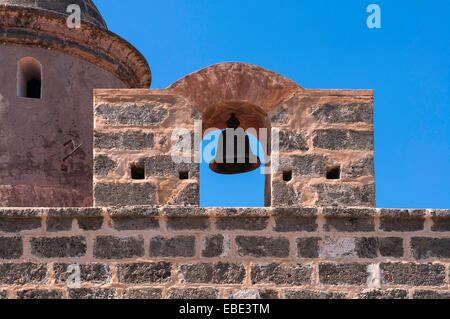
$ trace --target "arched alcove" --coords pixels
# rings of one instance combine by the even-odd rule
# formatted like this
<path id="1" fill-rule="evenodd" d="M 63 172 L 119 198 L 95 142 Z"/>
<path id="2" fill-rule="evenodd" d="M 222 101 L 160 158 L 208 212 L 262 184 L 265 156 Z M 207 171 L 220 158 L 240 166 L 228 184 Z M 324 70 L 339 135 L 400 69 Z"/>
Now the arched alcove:
<path id="1" fill-rule="evenodd" d="M 263 173 L 265 160 L 261 144 L 254 135 L 248 134 L 250 142 L 250 148 L 253 153 L 261 158 L 261 167 L 250 172 L 233 175 L 224 175 L 213 172 L 210 168 L 210 162 L 214 159 L 217 154 L 217 146 L 222 130 L 218 130 L 210 133 L 205 136 L 200 147 L 204 159 L 200 165 L 200 207 L 264 207 L 265 187 L 265 176 Z"/>
<path id="2" fill-rule="evenodd" d="M 24 98 L 41 99 L 42 93 L 42 67 L 39 61 L 31 57 L 27 57 L 20 60 L 18 64 L 17 83 L 17 91 L 18 97 Z"/>
<path id="3" fill-rule="evenodd" d="M 271 126 L 266 112 L 258 106 L 245 101 L 226 101 L 207 108 L 203 115 L 202 125 L 203 131 L 203 139 L 199 149 L 201 154 L 200 175 L 200 205 L 204 207 L 217 206 L 229 206 L 233 207 L 246 206 L 259 207 L 270 206 L 270 164 L 270 142 Z M 239 128 L 245 131 L 249 139 L 251 152 L 259 158 L 261 165 L 255 170 L 244 173 L 228 175 L 219 174 L 212 171 L 209 165 L 217 154 L 217 148 L 222 131 L 228 127 L 227 122 L 233 117 L 239 121 Z"/>

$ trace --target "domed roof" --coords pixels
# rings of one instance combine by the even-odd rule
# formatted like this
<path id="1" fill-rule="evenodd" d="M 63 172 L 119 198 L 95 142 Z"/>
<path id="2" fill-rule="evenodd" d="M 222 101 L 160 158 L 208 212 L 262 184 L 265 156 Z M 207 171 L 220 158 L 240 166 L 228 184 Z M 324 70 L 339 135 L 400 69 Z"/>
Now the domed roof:
<path id="1" fill-rule="evenodd" d="M 107 29 L 107 25 L 92 0 L 0 0 L 0 6 L 7 5 L 19 7 L 31 8 L 54 12 L 66 15 L 68 15 L 67 11 L 67 7 L 71 4 L 76 4 L 80 6 L 82 15 L 82 21 L 93 23 L 99 27 Z"/>

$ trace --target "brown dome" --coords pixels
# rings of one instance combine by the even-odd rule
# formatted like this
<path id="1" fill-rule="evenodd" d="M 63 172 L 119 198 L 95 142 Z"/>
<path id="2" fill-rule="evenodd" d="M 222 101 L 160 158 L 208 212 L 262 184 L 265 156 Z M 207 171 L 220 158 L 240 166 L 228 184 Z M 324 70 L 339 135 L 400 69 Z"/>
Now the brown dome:
<path id="1" fill-rule="evenodd" d="M 0 6 L 11 6 L 18 7 L 31 8 L 48 11 L 54 12 L 66 15 L 69 15 L 66 11 L 68 6 L 71 4 L 76 4 L 80 6 L 82 13 L 82 19 L 83 21 L 92 23 L 99 27 L 107 29 L 107 25 L 92 0 L 0 0 Z"/>

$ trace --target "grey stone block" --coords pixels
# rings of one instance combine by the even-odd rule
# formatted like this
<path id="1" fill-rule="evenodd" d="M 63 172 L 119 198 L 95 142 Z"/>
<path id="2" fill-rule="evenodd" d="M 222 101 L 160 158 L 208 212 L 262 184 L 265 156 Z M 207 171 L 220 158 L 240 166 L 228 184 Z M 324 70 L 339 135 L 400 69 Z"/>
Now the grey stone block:
<path id="1" fill-rule="evenodd" d="M 340 129 L 325 129 L 323 130 L 318 130 L 314 131 L 313 136 L 313 144 L 315 148 L 319 148 L 333 150 L 363 150 L 370 151 L 374 149 L 374 135 L 373 131 L 360 131 Z"/>
<path id="2" fill-rule="evenodd" d="M 311 283 L 312 270 L 312 266 L 299 264 L 281 264 L 273 263 L 267 264 L 253 264 L 251 268 L 251 276 L 252 284 L 269 284 L 295 286 L 299 286 L 309 284 Z"/>
<path id="3" fill-rule="evenodd" d="M 142 257 L 144 256 L 144 240 L 142 236 L 121 238 L 116 237 L 112 236 L 98 236 L 95 241 L 94 248 L 94 257 L 100 259 L 122 259 Z"/>
<path id="4" fill-rule="evenodd" d="M 0 237 L 0 259 L 17 259 L 21 257 L 23 253 L 23 242 L 21 237 Z"/>
<path id="5" fill-rule="evenodd" d="M 177 237 L 168 238 L 160 237 L 155 237 L 151 239 L 150 244 L 150 249 L 149 253 L 150 257 L 193 257 L 195 254 L 195 236 L 179 236 Z"/>
<path id="6" fill-rule="evenodd" d="M 268 257 L 281 258 L 289 256 L 289 241 L 287 238 L 281 237 L 274 238 L 257 236 L 236 236 L 236 242 L 239 256 L 246 257 Z"/>
<path id="7" fill-rule="evenodd" d="M 148 205 L 156 205 L 156 186 L 151 183 L 97 183 L 94 188 L 94 198 L 97 206 L 125 206 Z"/>
<path id="8" fill-rule="evenodd" d="M 217 263 L 210 263 L 188 264 L 181 265 L 178 274 L 180 282 L 185 283 L 201 283 L 224 284 L 242 284 L 245 277 L 245 268 L 242 264 L 224 263 L 221 262 Z"/>
<path id="9" fill-rule="evenodd" d="M 160 262 L 156 263 L 134 263 L 118 264 L 118 279 L 120 283 L 133 284 L 168 283 L 171 279 L 171 274 L 172 264 L 168 262 Z"/>
<path id="10" fill-rule="evenodd" d="M 85 255 L 87 248 L 86 241 L 85 237 L 81 236 L 74 236 L 72 237 L 65 237 L 49 238 L 45 237 L 33 238 L 30 239 L 31 251 L 32 255 L 43 258 L 53 258 L 76 257 L 81 257 Z"/>

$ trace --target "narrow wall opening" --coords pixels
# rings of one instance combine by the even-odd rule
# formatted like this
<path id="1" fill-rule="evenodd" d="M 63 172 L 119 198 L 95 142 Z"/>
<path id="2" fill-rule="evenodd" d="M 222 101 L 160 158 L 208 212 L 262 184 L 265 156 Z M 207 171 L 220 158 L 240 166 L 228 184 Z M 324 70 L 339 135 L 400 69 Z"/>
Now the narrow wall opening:
<path id="1" fill-rule="evenodd" d="M 41 99 L 42 93 L 42 67 L 40 63 L 35 59 L 31 57 L 27 57 L 20 60 L 18 64 L 17 83 L 17 95 L 22 98 Z"/>

